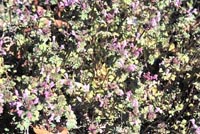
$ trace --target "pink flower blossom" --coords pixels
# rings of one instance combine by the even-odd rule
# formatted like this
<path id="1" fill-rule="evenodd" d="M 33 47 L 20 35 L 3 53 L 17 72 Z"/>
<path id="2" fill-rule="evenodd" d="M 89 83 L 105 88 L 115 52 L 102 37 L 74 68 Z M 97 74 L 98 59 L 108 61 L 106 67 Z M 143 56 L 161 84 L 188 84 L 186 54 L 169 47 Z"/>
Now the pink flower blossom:
<path id="1" fill-rule="evenodd" d="M 114 18 L 114 14 L 108 13 L 106 15 L 106 22 L 111 23 L 112 22 Z"/>
<path id="2" fill-rule="evenodd" d="M 29 92 L 26 88 L 23 94 L 23 98 L 25 99 L 28 98 L 29 94 Z"/>
<path id="3" fill-rule="evenodd" d="M 5 95 L 1 94 L 0 95 L 0 103 L 3 103 L 4 101 L 3 96 Z"/>
<path id="4" fill-rule="evenodd" d="M 21 110 L 17 110 L 17 113 L 19 117 L 22 115 L 23 111 Z"/>
<path id="5" fill-rule="evenodd" d="M 137 100 L 135 99 L 133 99 L 132 102 L 132 106 L 136 108 L 139 107 L 139 104 Z"/>
<path id="6" fill-rule="evenodd" d="M 44 15 L 45 11 L 43 8 L 38 6 L 37 9 L 37 13 L 39 17 L 42 17 Z"/>
<path id="7" fill-rule="evenodd" d="M 174 3 L 175 7 L 180 7 L 181 3 L 182 3 L 181 0 L 176 0 Z"/>
<path id="8" fill-rule="evenodd" d="M 0 114 L 3 113 L 3 108 L 4 107 L 0 106 Z"/>
<path id="9" fill-rule="evenodd" d="M 157 23 L 156 18 L 152 18 L 150 21 L 151 28 L 152 27 L 156 27 L 157 25 Z"/>
<path id="10" fill-rule="evenodd" d="M 39 98 L 35 98 L 33 102 L 33 104 L 38 104 L 39 100 Z"/>
<path id="11" fill-rule="evenodd" d="M 151 76 L 150 72 L 146 72 L 148 73 L 144 73 L 143 76 L 145 79 L 149 81 L 156 80 L 158 79 L 158 75 L 156 74 L 152 76 Z"/>
<path id="12" fill-rule="evenodd" d="M 63 45 L 62 45 L 60 46 L 60 50 L 62 50 L 66 47 Z"/>
<path id="13" fill-rule="evenodd" d="M 27 116 L 30 120 L 32 117 L 32 113 L 30 112 L 29 113 L 28 111 Z"/>
<path id="14" fill-rule="evenodd" d="M 84 1 L 81 5 L 82 9 L 83 10 L 87 9 L 87 5 Z"/>
<path id="15" fill-rule="evenodd" d="M 88 128 L 88 129 L 91 133 L 92 134 L 96 134 L 97 132 L 96 133 L 97 128 L 96 125 L 92 124 L 90 124 Z"/>
<path id="16" fill-rule="evenodd" d="M 55 116 L 54 112 L 53 115 L 52 113 L 49 119 L 50 122 L 54 120 Z"/>
<path id="17" fill-rule="evenodd" d="M 44 94 L 46 99 L 49 99 L 47 98 L 51 97 L 51 95 L 52 95 L 50 91 L 45 91 Z"/>
<path id="18" fill-rule="evenodd" d="M 195 129 L 199 128 L 198 127 L 195 122 L 195 119 L 191 119 L 190 122 L 192 123 L 192 127 Z"/>
<path id="19" fill-rule="evenodd" d="M 127 66 L 125 69 L 127 72 L 132 72 L 136 70 L 136 66 L 132 64 L 132 65 Z"/>
<path id="20" fill-rule="evenodd" d="M 156 21 L 159 22 L 160 22 L 161 18 L 161 14 L 158 10 L 157 12 Z"/>
<path id="21" fill-rule="evenodd" d="M 65 6 L 70 6 L 76 3 L 78 3 L 78 0 L 63 0 Z"/>
<path id="22" fill-rule="evenodd" d="M 3 42 L 4 44 L 3 40 L 0 39 L 0 55 L 6 55 L 6 52 L 3 48 Z"/>
<path id="23" fill-rule="evenodd" d="M 83 85 L 84 92 L 89 92 L 90 88 L 90 85 L 88 83 L 87 85 Z"/>
<path id="24" fill-rule="evenodd" d="M 132 93 L 133 92 L 129 91 L 127 92 L 126 93 L 126 100 L 130 100 L 132 95 Z"/>
<path id="25" fill-rule="evenodd" d="M 153 105 L 149 105 L 148 108 L 149 112 L 154 112 L 154 110 Z"/>
<path id="26" fill-rule="evenodd" d="M 58 7 L 60 8 L 64 8 L 65 6 L 66 5 L 62 2 L 59 2 Z"/>
<path id="27" fill-rule="evenodd" d="M 49 88 L 53 88 L 55 85 L 56 84 L 52 81 L 49 86 L 51 87 Z"/>
<path id="28" fill-rule="evenodd" d="M 131 7 L 134 12 L 138 7 L 140 2 L 137 0 L 136 2 L 132 2 Z"/>
<path id="29" fill-rule="evenodd" d="M 156 107 L 155 112 L 158 113 L 163 113 L 163 109 L 162 111 L 159 107 Z"/>
<path id="30" fill-rule="evenodd" d="M 48 5 L 49 4 L 49 0 L 45 0 L 45 4 Z"/>
<path id="31" fill-rule="evenodd" d="M 195 134 L 200 134 L 200 127 L 199 127 L 195 130 Z"/>

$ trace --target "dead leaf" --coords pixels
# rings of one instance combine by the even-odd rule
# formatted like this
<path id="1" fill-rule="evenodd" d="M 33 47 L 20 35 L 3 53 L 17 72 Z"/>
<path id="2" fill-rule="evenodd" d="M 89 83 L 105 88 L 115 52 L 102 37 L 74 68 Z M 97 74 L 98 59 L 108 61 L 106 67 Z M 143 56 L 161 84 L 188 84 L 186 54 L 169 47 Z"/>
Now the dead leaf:
<path id="1" fill-rule="evenodd" d="M 58 27 L 59 28 L 63 26 L 69 28 L 70 27 L 68 23 L 61 20 L 54 20 L 54 25 Z"/>
<path id="2" fill-rule="evenodd" d="M 68 130 L 66 129 L 68 128 L 64 128 L 60 134 L 69 134 Z"/>
<path id="3" fill-rule="evenodd" d="M 33 128 L 33 129 L 35 133 L 36 134 L 54 134 L 50 132 L 45 129 L 41 128 L 38 126 L 34 127 Z"/>
<path id="4" fill-rule="evenodd" d="M 69 134 L 69 132 L 67 128 L 65 127 L 57 126 L 57 130 L 59 131 L 59 134 Z"/>

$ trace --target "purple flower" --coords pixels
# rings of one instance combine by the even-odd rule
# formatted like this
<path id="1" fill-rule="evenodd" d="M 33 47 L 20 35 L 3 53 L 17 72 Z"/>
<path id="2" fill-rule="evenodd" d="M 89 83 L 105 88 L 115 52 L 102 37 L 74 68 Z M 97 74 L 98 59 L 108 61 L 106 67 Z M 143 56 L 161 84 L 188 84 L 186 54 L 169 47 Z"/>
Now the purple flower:
<path id="1" fill-rule="evenodd" d="M 26 88 L 23 94 L 23 98 L 25 99 L 28 98 L 29 94 L 29 92 Z"/>
<path id="2" fill-rule="evenodd" d="M 160 22 L 161 18 L 161 14 L 158 10 L 156 18 L 157 23 L 158 22 Z"/>
<path id="3" fill-rule="evenodd" d="M 143 76 L 145 79 L 150 81 L 151 79 L 150 72 L 146 72 L 148 73 L 143 74 Z"/>
<path id="4" fill-rule="evenodd" d="M 78 2 L 78 0 L 63 0 L 65 6 L 70 6 Z"/>
<path id="5" fill-rule="evenodd" d="M 0 54 L 5 55 L 6 55 L 6 53 L 4 49 L 3 48 L 3 42 L 4 44 L 3 40 L 0 39 Z"/>
<path id="6" fill-rule="evenodd" d="M 87 4 L 84 2 L 81 4 L 82 10 L 85 10 L 87 8 Z"/>
<path id="7" fill-rule="evenodd" d="M 119 53 L 127 58 L 128 58 L 128 51 L 124 49 L 120 49 Z"/>
<path id="8" fill-rule="evenodd" d="M 54 120 L 55 114 L 54 113 L 52 114 L 51 115 L 49 119 L 50 122 Z"/>
<path id="9" fill-rule="evenodd" d="M 104 102 L 101 98 L 100 101 L 99 99 L 100 103 L 99 107 L 103 107 L 104 103 Z"/>
<path id="10" fill-rule="evenodd" d="M 22 12 L 19 8 L 18 10 L 17 8 L 16 13 L 18 16 L 22 14 Z"/>
<path id="11" fill-rule="evenodd" d="M 3 113 L 3 108 L 4 107 L 0 106 L 0 114 Z"/>
<path id="12" fill-rule="evenodd" d="M 51 87 L 49 88 L 53 88 L 55 85 L 56 84 L 52 81 L 49 86 Z"/>
<path id="13" fill-rule="evenodd" d="M 119 89 L 119 86 L 115 83 L 111 83 L 108 85 L 109 89 L 113 90 L 114 89 Z"/>
<path id="14" fill-rule="evenodd" d="M 149 105 L 148 108 L 149 112 L 154 112 L 154 110 L 153 105 Z"/>
<path id="15" fill-rule="evenodd" d="M 135 17 L 133 18 L 128 18 L 127 20 L 127 24 L 132 25 L 136 25 L 137 23 L 137 18 Z"/>
<path id="16" fill-rule="evenodd" d="M 134 2 L 132 2 L 131 7 L 134 12 L 138 7 L 140 2 L 138 1 Z"/>
<path id="17" fill-rule="evenodd" d="M 31 92 L 35 94 L 37 94 L 37 89 L 32 89 L 32 91 Z"/>
<path id="18" fill-rule="evenodd" d="M 132 64 L 132 65 L 127 66 L 125 69 L 127 72 L 132 72 L 136 70 L 136 66 Z"/>
<path id="19" fill-rule="evenodd" d="M 132 106 L 136 108 L 140 105 L 139 104 L 137 100 L 135 99 L 133 99 L 132 102 Z"/>
<path id="20" fill-rule="evenodd" d="M 32 113 L 30 112 L 29 113 L 28 111 L 27 116 L 30 120 L 32 117 Z"/>
<path id="21" fill-rule="evenodd" d="M 90 86 L 88 83 L 87 85 L 83 85 L 84 92 L 89 92 Z"/>
<path id="22" fill-rule="evenodd" d="M 13 105 L 16 105 L 16 109 L 19 110 L 21 106 L 22 106 L 24 105 L 20 102 L 14 102 Z"/>
<path id="23" fill-rule="evenodd" d="M 16 0 L 16 2 L 15 0 L 16 4 L 22 4 L 24 3 L 20 0 Z"/>
<path id="24" fill-rule="evenodd" d="M 114 17 L 114 14 L 108 13 L 106 15 L 106 22 L 111 23 Z"/>
<path id="25" fill-rule="evenodd" d="M 138 119 L 132 119 L 132 124 L 134 125 L 138 125 L 140 123 Z"/>
<path id="26" fill-rule="evenodd" d="M 144 48 L 138 48 L 137 52 L 138 50 L 141 54 L 143 50 L 143 49 Z"/>
<path id="27" fill-rule="evenodd" d="M 43 67 L 42 66 L 40 73 L 40 74 L 44 74 L 44 70 L 45 71 Z"/>
<path id="28" fill-rule="evenodd" d="M 131 91 L 127 91 L 129 92 L 126 92 L 126 100 L 130 100 L 131 96 L 132 96 L 132 92 Z"/>
<path id="29" fill-rule="evenodd" d="M 49 0 L 45 0 L 45 4 L 49 5 L 47 4 L 49 4 Z"/>
<path id="30" fill-rule="evenodd" d="M 133 54 L 135 57 L 139 57 L 140 53 L 139 51 L 134 51 Z"/>
<path id="31" fill-rule="evenodd" d="M 139 57 L 140 54 L 142 54 L 142 48 L 138 48 L 137 50 L 133 52 L 133 54 L 135 57 Z"/>
<path id="32" fill-rule="evenodd" d="M 52 111 L 55 107 L 53 104 L 49 103 L 48 104 L 48 109 L 49 107 Z"/>
<path id="33" fill-rule="evenodd" d="M 152 76 L 151 77 L 150 72 L 146 72 L 148 73 L 144 73 L 143 76 L 145 79 L 149 81 L 156 80 L 158 79 L 158 75 L 156 74 Z"/>
<path id="34" fill-rule="evenodd" d="M 63 8 L 65 7 L 65 4 L 63 2 L 59 2 L 58 7 L 60 8 L 58 9 Z"/>
<path id="35" fill-rule="evenodd" d="M 63 50 L 65 47 L 63 44 L 60 46 L 60 50 Z"/>
<path id="36" fill-rule="evenodd" d="M 33 102 L 33 104 L 38 104 L 39 100 L 39 98 L 35 98 Z"/>
<path id="37" fill-rule="evenodd" d="M 97 94 L 95 98 L 96 102 L 97 101 L 101 98 L 100 94 Z"/>
<path id="38" fill-rule="evenodd" d="M 200 134 L 200 127 L 199 127 L 195 130 L 195 134 Z"/>
<path id="39" fill-rule="evenodd" d="M 174 4 L 177 8 L 178 7 L 181 5 L 181 0 L 176 0 Z"/>
<path id="40" fill-rule="evenodd" d="M 163 113 L 163 111 L 158 107 L 156 107 L 155 112 L 158 113 Z"/>
<path id="41" fill-rule="evenodd" d="M 152 27 L 156 27 L 157 25 L 157 23 L 156 18 L 152 18 L 150 21 L 150 26 Z"/>
<path id="42" fill-rule="evenodd" d="M 22 115 L 23 111 L 21 110 L 17 110 L 17 113 L 19 117 Z"/>
<path id="43" fill-rule="evenodd" d="M 108 98 L 104 97 L 106 98 L 101 99 L 103 98 L 99 98 L 100 105 L 98 106 L 101 107 L 107 107 L 109 102 Z"/>
<path id="44" fill-rule="evenodd" d="M 72 84 L 71 80 L 67 79 L 62 79 L 60 80 L 61 84 L 63 84 L 67 86 L 71 86 Z"/>
<path id="45" fill-rule="evenodd" d="M 152 76 L 151 77 L 152 80 L 157 80 L 158 79 L 158 75 L 156 74 Z"/>
<path id="46" fill-rule="evenodd" d="M 115 8 L 114 11 L 115 14 L 118 14 L 119 13 L 119 9 L 117 8 Z"/>
<path id="47" fill-rule="evenodd" d="M 46 78 L 46 82 L 49 82 L 50 80 L 50 74 L 48 74 Z"/>
<path id="48" fill-rule="evenodd" d="M 50 91 L 45 91 L 44 94 L 46 99 L 48 99 L 51 95 Z"/>
<path id="49" fill-rule="evenodd" d="M 192 127 L 195 129 L 199 128 L 198 127 L 195 122 L 195 119 L 191 119 L 190 122 L 192 123 Z"/>
<path id="50" fill-rule="evenodd" d="M 1 94 L 0 95 L 0 103 L 3 103 L 4 101 L 3 96 L 5 95 Z"/>
<path id="51" fill-rule="evenodd" d="M 172 62 L 175 64 L 179 64 L 181 62 L 176 58 L 177 57 L 173 58 Z"/>
<path id="52" fill-rule="evenodd" d="M 91 133 L 92 134 L 96 134 L 97 132 L 96 131 L 97 129 L 95 125 L 94 124 L 90 124 L 88 128 L 88 129 Z"/>
<path id="53" fill-rule="evenodd" d="M 33 21 L 37 21 L 38 19 L 38 15 L 37 14 L 33 14 L 35 15 L 31 16 L 31 18 Z"/>
<path id="54" fill-rule="evenodd" d="M 44 15 L 45 11 L 42 7 L 38 6 L 37 7 L 37 11 L 36 11 L 39 17 L 42 17 Z"/>

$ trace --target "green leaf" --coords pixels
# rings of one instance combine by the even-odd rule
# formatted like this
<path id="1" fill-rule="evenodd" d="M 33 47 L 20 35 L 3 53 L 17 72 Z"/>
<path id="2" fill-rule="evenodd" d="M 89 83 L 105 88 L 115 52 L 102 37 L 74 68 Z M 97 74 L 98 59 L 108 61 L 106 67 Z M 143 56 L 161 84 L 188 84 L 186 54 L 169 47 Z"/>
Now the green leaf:
<path id="1" fill-rule="evenodd" d="M 50 0 L 50 3 L 53 5 L 57 4 L 57 0 Z"/>
<path id="2" fill-rule="evenodd" d="M 131 4 L 132 0 L 123 0 L 123 2 L 129 5 Z"/>
<path id="3" fill-rule="evenodd" d="M 67 127 L 69 130 L 77 127 L 77 123 L 75 119 L 70 119 L 68 120 L 66 126 L 67 124 Z"/>

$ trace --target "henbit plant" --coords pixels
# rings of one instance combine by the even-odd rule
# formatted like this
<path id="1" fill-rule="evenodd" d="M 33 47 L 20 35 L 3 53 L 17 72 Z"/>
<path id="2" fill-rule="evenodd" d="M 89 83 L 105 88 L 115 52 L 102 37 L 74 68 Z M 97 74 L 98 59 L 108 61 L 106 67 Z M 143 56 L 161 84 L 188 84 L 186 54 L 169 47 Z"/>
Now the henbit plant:
<path id="1" fill-rule="evenodd" d="M 28 133 L 40 126 L 49 132 L 58 133 L 58 126 L 66 127 L 70 133 L 88 133 L 92 134 L 101 133 L 124 133 L 129 134 L 162 133 L 194 133 L 198 134 L 200 129 L 199 124 L 200 118 L 199 114 L 200 84 L 200 64 L 199 15 L 199 2 L 194 0 L 173 0 L 84 0 L 35 0 L 31 1 L 25 0 L 1 1 L 0 12 L 1 13 L 0 20 L 0 56 L 0 107 L 1 133 Z"/>

